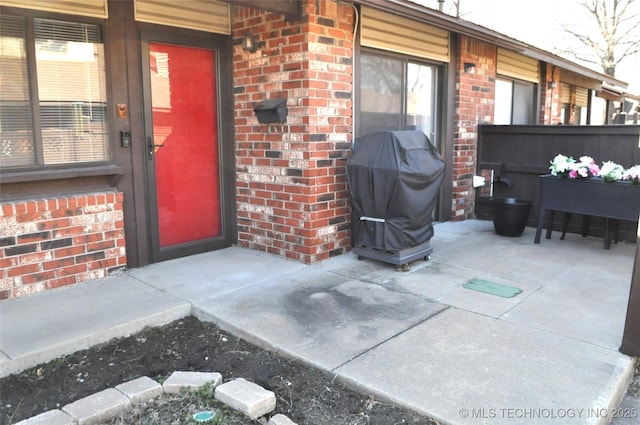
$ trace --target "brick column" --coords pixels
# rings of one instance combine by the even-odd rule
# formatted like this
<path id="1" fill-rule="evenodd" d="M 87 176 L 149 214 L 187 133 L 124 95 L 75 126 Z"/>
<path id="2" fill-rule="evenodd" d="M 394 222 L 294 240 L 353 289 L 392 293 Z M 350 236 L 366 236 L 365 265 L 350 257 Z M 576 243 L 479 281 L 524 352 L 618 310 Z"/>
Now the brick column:
<path id="1" fill-rule="evenodd" d="M 545 73 L 545 80 L 540 88 L 542 96 L 540 120 L 540 124 L 549 124 L 553 125 L 558 124 L 561 120 L 560 111 L 561 113 L 560 82 L 560 69 L 547 63 Z M 549 85 L 551 81 L 555 82 L 555 88 L 550 88 Z"/>
<path id="2" fill-rule="evenodd" d="M 497 53 L 495 46 L 466 37 L 460 36 L 460 60 L 458 64 L 455 100 L 453 172 L 452 220 L 457 221 L 473 218 L 474 214 L 475 190 L 472 186 L 472 179 L 476 172 L 478 124 L 483 123 L 493 123 L 494 105 L 496 57 Z M 473 73 L 463 71 L 465 61 L 476 65 Z"/>
<path id="3" fill-rule="evenodd" d="M 306 0 L 303 5 L 303 15 L 300 21 L 287 22 L 284 16 L 244 7 L 237 7 L 233 18 L 235 117 L 238 225 L 238 241 L 240 245 L 311 263 L 342 253 L 350 247 L 350 209 L 346 173 L 346 163 L 352 136 L 352 60 L 353 16 L 351 6 L 327 0 Z M 286 124 L 271 125 L 259 124 L 252 109 L 262 99 L 288 98 L 288 119 Z M 248 34 L 254 35 L 262 46 L 254 53 L 241 51 L 240 38 Z"/>

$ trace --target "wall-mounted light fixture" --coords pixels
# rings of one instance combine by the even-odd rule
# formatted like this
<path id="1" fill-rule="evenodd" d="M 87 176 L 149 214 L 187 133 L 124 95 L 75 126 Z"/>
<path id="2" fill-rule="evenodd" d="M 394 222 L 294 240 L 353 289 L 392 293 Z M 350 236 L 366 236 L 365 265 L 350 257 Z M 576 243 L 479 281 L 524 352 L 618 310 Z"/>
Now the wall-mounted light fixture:
<path id="1" fill-rule="evenodd" d="M 258 47 L 258 43 L 255 37 L 251 35 L 246 35 L 242 37 L 242 50 L 248 52 L 254 53 L 257 51 Z"/>
<path id="2" fill-rule="evenodd" d="M 464 72 L 467 73 L 474 74 L 475 72 L 476 64 L 474 63 L 468 62 L 464 62 Z"/>
<path id="3" fill-rule="evenodd" d="M 551 90 L 556 88 L 556 81 L 554 80 L 548 82 L 548 89 L 550 89 Z"/>

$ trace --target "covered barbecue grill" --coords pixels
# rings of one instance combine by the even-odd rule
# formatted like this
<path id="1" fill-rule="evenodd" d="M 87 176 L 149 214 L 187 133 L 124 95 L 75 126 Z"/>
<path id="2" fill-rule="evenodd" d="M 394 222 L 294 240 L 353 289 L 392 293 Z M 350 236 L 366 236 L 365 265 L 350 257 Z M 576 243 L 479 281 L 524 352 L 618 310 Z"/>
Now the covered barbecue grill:
<path id="1" fill-rule="evenodd" d="M 443 178 L 445 164 L 434 146 L 422 131 L 394 131 L 371 133 L 356 139 L 352 155 L 347 165 L 347 173 L 352 204 L 352 230 L 353 252 L 360 258 L 365 257 L 397 265 L 406 270 L 409 262 L 419 258 L 427 259 L 431 253 L 430 240 L 434 233 L 432 221 L 432 215 Z"/>

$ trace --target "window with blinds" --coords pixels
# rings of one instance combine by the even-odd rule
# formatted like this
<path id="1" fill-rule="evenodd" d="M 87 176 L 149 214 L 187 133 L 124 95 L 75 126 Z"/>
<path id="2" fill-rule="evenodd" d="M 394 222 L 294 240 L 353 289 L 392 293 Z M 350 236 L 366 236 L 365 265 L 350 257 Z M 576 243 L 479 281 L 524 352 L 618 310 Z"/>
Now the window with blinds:
<path id="1" fill-rule="evenodd" d="M 0 123 L 2 134 L 2 151 L 0 155 L 0 167 L 94 162 L 109 160 L 107 124 L 106 78 L 101 27 L 97 25 L 37 18 L 33 19 L 33 46 L 26 46 L 25 23 L 22 18 L 3 15 L 1 41 L 2 73 L 11 72 L 12 90 L 10 94 L 5 91 L 4 83 L 5 79 L 2 75 L 2 106 L 0 114 Z M 35 67 L 36 83 L 31 86 L 37 93 L 30 95 L 28 79 L 30 65 Z M 23 51 L 31 47 L 35 50 L 35 64 L 29 64 Z M 6 20 L 13 23 L 14 34 L 7 34 Z M 16 45 L 5 52 L 4 45 Z M 5 61 L 12 66 L 4 68 Z"/>

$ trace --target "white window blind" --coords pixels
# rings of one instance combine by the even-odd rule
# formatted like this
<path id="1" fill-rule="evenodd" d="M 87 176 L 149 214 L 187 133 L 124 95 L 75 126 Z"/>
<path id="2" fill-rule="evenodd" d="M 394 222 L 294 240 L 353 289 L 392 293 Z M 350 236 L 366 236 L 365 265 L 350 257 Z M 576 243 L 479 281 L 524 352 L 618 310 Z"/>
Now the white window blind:
<path id="1" fill-rule="evenodd" d="M 6 167 L 30 165 L 34 164 L 35 160 L 32 113 L 30 105 L 26 53 L 25 30 L 25 23 L 24 18 L 2 14 L 0 18 L 0 167 Z"/>
<path id="2" fill-rule="evenodd" d="M 34 19 L 34 31 L 40 122 L 42 142 L 42 155 L 44 164 L 52 164 L 101 161 L 109 159 L 107 129 L 104 48 L 100 26 L 73 22 L 67 22 L 44 19 Z"/>

